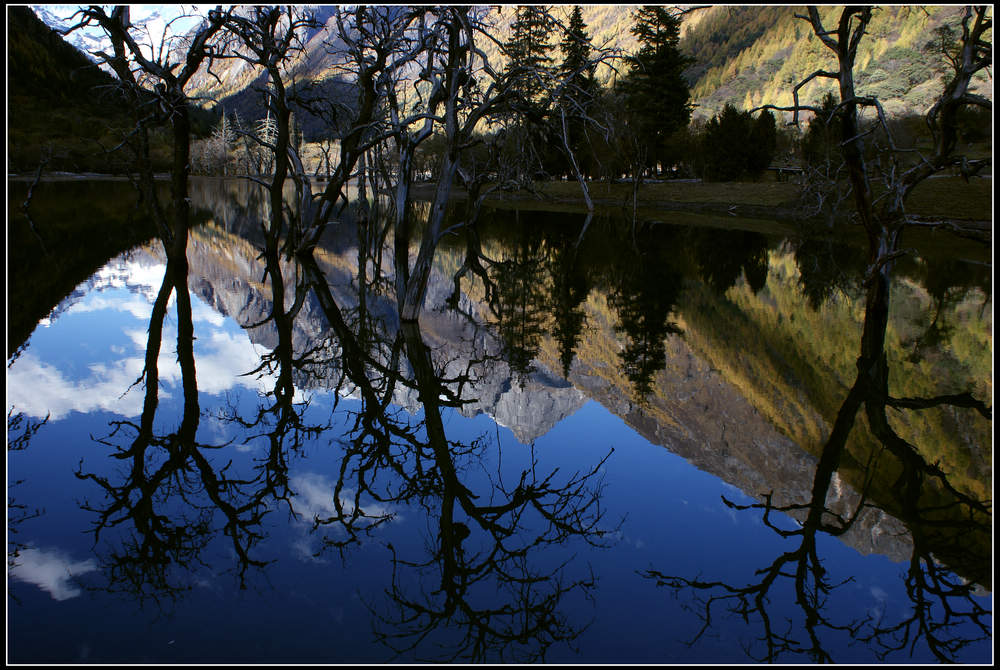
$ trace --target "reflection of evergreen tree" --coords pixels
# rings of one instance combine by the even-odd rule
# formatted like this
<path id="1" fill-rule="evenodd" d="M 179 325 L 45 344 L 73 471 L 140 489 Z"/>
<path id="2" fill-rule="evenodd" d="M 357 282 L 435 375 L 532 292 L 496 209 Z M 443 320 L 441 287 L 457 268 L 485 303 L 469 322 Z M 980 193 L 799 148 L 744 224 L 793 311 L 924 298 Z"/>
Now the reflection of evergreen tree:
<path id="1" fill-rule="evenodd" d="M 864 255 L 856 248 L 836 241 L 828 237 L 808 236 L 793 242 L 795 259 L 800 273 L 800 282 L 803 292 L 812 308 L 817 310 L 836 290 L 852 296 L 856 291 L 864 271 Z"/>
<path id="2" fill-rule="evenodd" d="M 533 371 L 532 361 L 537 355 L 547 319 L 543 278 L 546 264 L 540 236 L 535 230 L 521 235 L 507 257 L 494 265 L 494 280 L 497 287 L 499 319 L 499 333 L 504 346 L 503 356 L 514 372 L 525 375 Z"/>
<path id="3" fill-rule="evenodd" d="M 955 329 L 953 323 L 949 323 L 947 316 L 968 294 L 973 288 L 980 288 L 989 296 L 990 277 L 987 267 L 957 260 L 943 260 L 930 258 L 925 261 L 917 278 L 929 294 L 931 301 L 929 316 L 930 322 L 926 323 L 923 318 L 918 318 L 916 326 L 921 332 L 904 345 L 913 347 L 909 358 L 912 362 L 921 360 L 926 352 L 935 350 L 952 338 Z"/>
<path id="4" fill-rule="evenodd" d="M 576 261 L 576 251 L 567 243 L 556 245 L 551 265 L 552 283 L 549 299 L 554 319 L 554 336 L 559 346 L 560 356 L 564 378 L 568 376 L 585 322 L 586 316 L 581 306 L 590 291 L 590 284 L 587 276 Z"/>
<path id="5" fill-rule="evenodd" d="M 626 335 L 629 341 L 619 354 L 622 371 L 633 384 L 640 399 L 645 399 L 651 391 L 653 374 L 665 368 L 666 357 L 665 340 L 668 335 L 682 332 L 676 324 L 668 320 L 679 295 L 682 277 L 661 256 L 636 256 L 622 259 L 617 284 L 609 294 L 609 303 L 617 313 L 619 325 L 615 330 Z"/>
<path id="6" fill-rule="evenodd" d="M 746 231 L 725 231 L 698 229 L 690 231 L 694 238 L 692 247 L 699 270 L 704 281 L 717 292 L 722 293 L 736 284 L 742 273 L 755 294 L 765 286 L 768 272 L 768 241 L 762 234 Z"/>

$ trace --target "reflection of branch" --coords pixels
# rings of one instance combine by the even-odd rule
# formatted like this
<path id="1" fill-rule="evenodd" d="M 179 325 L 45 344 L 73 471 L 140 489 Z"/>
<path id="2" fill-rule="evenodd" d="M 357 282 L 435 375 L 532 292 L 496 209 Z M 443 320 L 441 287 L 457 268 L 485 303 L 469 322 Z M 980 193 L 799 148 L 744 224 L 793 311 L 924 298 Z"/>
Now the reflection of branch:
<path id="1" fill-rule="evenodd" d="M 871 632 L 860 639 L 866 642 L 876 644 L 878 657 L 884 660 L 890 653 L 912 647 L 922 638 L 939 662 L 954 662 L 963 649 L 974 643 L 992 638 L 991 612 L 975 600 L 976 585 L 963 580 L 938 564 L 929 553 L 914 547 L 905 581 L 907 594 L 914 605 L 911 615 L 894 624 L 881 619 L 872 626 Z M 966 629 L 969 624 L 982 636 L 971 637 Z"/>
<path id="2" fill-rule="evenodd" d="M 24 522 L 41 516 L 45 510 L 37 509 L 29 510 L 27 506 L 17 502 L 13 494 L 15 489 L 25 482 L 23 480 L 8 480 L 7 491 L 7 529 L 9 534 L 7 546 L 7 557 L 8 573 L 19 564 L 17 560 L 27 545 L 17 540 L 16 536 Z M 15 406 L 8 408 L 7 421 L 7 452 L 22 451 L 28 448 L 31 440 L 50 418 L 49 414 L 40 421 L 33 421 L 21 412 L 15 413 Z"/>
<path id="3" fill-rule="evenodd" d="M 35 189 L 39 182 L 44 168 L 52 156 L 51 147 L 47 147 L 47 151 L 39 163 L 33 180 L 29 186 L 26 198 L 23 202 L 21 207 L 31 230 L 41 246 L 43 252 L 47 257 L 48 253 L 41 235 L 35 224 L 33 219 L 30 214 L 29 209 Z"/>
<path id="4" fill-rule="evenodd" d="M 304 269 L 341 347 L 344 376 L 360 393 L 361 406 L 348 439 L 333 497 L 334 515 L 314 518 L 313 528 L 342 531 L 344 535 L 322 537 L 325 546 L 342 552 L 394 518 L 394 508 L 411 502 L 427 510 L 436 528 L 427 558 L 413 560 L 391 545 L 393 574 L 387 610 L 368 604 L 376 617 L 377 639 L 398 654 L 418 655 L 445 634 L 448 641 L 436 660 L 543 659 L 551 644 L 574 639 L 583 631 L 560 609 L 563 597 L 572 592 L 588 593 L 594 586 L 594 577 L 568 578 L 572 565 L 538 567 L 532 557 L 543 547 L 555 547 L 575 537 L 602 547 L 607 531 L 602 528 L 599 473 L 607 459 L 560 482 L 557 470 L 544 475 L 532 452 L 530 463 L 512 483 L 504 484 L 502 475 L 490 476 L 486 492 L 468 480 L 464 463 L 474 465 L 485 460 L 490 443 L 484 436 L 467 443 L 447 439 L 442 409 L 462 405 L 461 390 L 469 375 L 460 378 L 456 393 L 433 359 L 416 323 L 405 322 L 391 342 L 394 353 L 401 344 L 413 376 L 404 380 L 405 365 L 377 366 L 348 325 L 312 258 L 302 258 Z M 390 408 L 387 403 L 396 384 L 416 389 L 423 413 L 418 421 Z M 415 578 L 434 587 L 417 591 L 407 586 Z M 386 351 L 390 337 L 380 345 Z"/>
<path id="5" fill-rule="evenodd" d="M 668 575 L 653 569 L 642 574 L 675 591 L 690 589 L 705 596 L 696 598 L 703 625 L 690 644 L 701 638 L 714 622 L 714 613 L 721 604 L 747 621 L 754 615 L 761 623 L 766 651 L 759 660 L 775 661 L 785 653 L 808 653 L 814 661 L 833 661 L 817 634 L 821 628 L 846 632 L 852 638 L 872 644 L 882 661 L 891 652 L 914 647 L 921 638 L 939 661 L 954 661 L 958 652 L 974 642 L 989 638 L 989 612 L 972 598 L 976 584 L 959 578 L 937 561 L 942 557 L 977 575 L 987 556 L 977 554 L 977 546 L 986 542 L 990 527 L 990 506 L 959 491 L 936 464 L 927 463 L 914 447 L 897 435 L 887 422 L 885 406 L 924 408 L 944 403 L 985 410 L 970 394 L 925 399 L 890 400 L 883 339 L 875 343 L 868 321 L 883 322 L 888 311 L 888 293 L 875 292 L 876 301 L 867 304 L 863 355 L 858 362 L 858 376 L 838 414 L 817 466 L 810 503 L 773 507 L 769 493 L 764 503 L 740 506 L 723 499 L 728 507 L 739 510 L 764 509 L 763 524 L 784 538 L 801 537 L 799 548 L 779 555 L 771 565 L 756 572 L 760 579 L 746 586 Z M 889 491 L 898 507 L 893 513 L 908 525 L 914 546 L 905 588 L 913 604 L 913 613 L 894 624 L 883 617 L 837 624 L 822 612 L 828 597 L 838 584 L 829 584 L 816 548 L 817 533 L 840 535 L 850 529 L 866 506 L 870 488 L 877 474 L 874 456 L 865 469 L 866 480 L 854 513 L 846 519 L 826 507 L 830 486 L 858 413 L 863 405 L 873 434 L 895 459 L 888 465 L 902 469 Z M 803 625 L 810 642 L 806 645 L 797 642 L 792 628 L 781 634 L 772 626 L 769 593 L 781 577 L 794 580 L 795 601 L 804 614 Z M 771 511 L 791 512 L 808 511 L 801 528 L 785 531 L 771 521 Z M 829 514 L 837 521 L 831 526 L 822 520 Z M 927 483 L 934 482 L 941 487 L 935 490 Z"/>
<path id="6" fill-rule="evenodd" d="M 984 402 L 973 397 L 971 393 L 966 392 L 961 394 L 943 395 L 930 398 L 887 398 L 887 405 L 895 408 L 925 409 L 942 405 L 975 409 L 986 419 L 991 419 L 991 410 Z"/>
<path id="7" fill-rule="evenodd" d="M 97 508 L 85 502 L 83 508 L 98 515 L 93 527 L 95 546 L 104 532 L 120 525 L 132 530 L 105 558 L 109 589 L 121 589 L 139 598 L 167 596 L 174 597 L 187 588 L 173 581 L 174 569 L 194 565 L 215 534 L 213 521 L 216 510 L 223 514 L 222 532 L 231 538 L 241 583 L 249 566 L 262 567 L 265 563 L 251 557 L 252 548 L 263 536 L 259 529 L 269 488 L 254 490 L 255 479 L 241 479 L 228 474 L 229 465 L 217 470 L 202 451 L 208 447 L 195 441 L 200 415 L 194 360 L 192 316 L 186 263 L 169 253 L 167 267 L 150 316 L 144 373 L 146 391 L 139 425 L 126 421 L 114 421 L 109 435 L 96 441 L 115 449 L 114 457 L 130 465 L 120 482 L 94 473 L 84 473 L 82 463 L 75 476 L 96 483 L 108 501 Z M 174 289 L 177 294 L 178 341 L 177 348 L 183 386 L 183 411 L 179 429 L 164 436 L 153 432 L 159 391 L 158 359 L 167 304 Z M 135 432 L 123 444 L 117 436 Z M 205 495 L 207 502 L 197 502 L 198 495 Z"/>

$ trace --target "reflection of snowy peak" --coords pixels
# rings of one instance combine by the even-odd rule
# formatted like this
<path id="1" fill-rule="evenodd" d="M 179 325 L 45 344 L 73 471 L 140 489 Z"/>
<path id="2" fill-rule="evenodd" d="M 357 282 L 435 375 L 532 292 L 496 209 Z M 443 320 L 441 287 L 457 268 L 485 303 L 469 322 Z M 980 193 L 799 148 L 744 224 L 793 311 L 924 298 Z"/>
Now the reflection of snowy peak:
<path id="1" fill-rule="evenodd" d="M 777 490 L 776 504 L 809 500 L 817 460 L 778 431 L 733 384 L 694 351 L 682 337 L 667 341 L 668 369 L 657 375 L 658 387 L 665 390 L 650 398 L 647 407 L 634 404 L 628 381 L 600 353 L 619 351 L 621 344 L 612 326 L 591 332 L 593 354 L 578 356 L 567 382 L 538 359 L 532 361 L 533 372 L 516 375 L 502 356 L 503 344 L 483 317 L 484 306 L 466 294 L 460 298 L 461 313 L 442 307 L 453 287 L 452 279 L 437 268 L 432 272 L 420 321 L 420 337 L 431 352 L 436 372 L 452 392 L 461 392 L 461 414 L 471 417 L 483 413 L 510 430 L 522 445 L 534 442 L 591 400 L 597 401 L 650 442 L 662 446 L 752 497 Z M 255 231 L 234 220 L 224 229 L 214 226 L 193 231 L 189 246 L 190 284 L 193 293 L 242 325 L 259 324 L 270 314 L 270 290 L 260 281 L 263 275 L 253 242 Z M 355 270 L 358 256 L 356 234 L 344 224 L 314 254 L 334 298 L 349 323 L 359 306 Z M 877 510 L 867 510 L 842 540 L 864 553 L 878 552 L 900 561 L 911 551 L 901 522 Z M 293 332 L 293 345 L 298 352 L 319 342 L 328 329 L 322 312 L 307 301 Z M 370 329 L 391 340 L 398 328 L 392 296 L 368 294 L 366 305 Z M 298 388 L 333 388 L 340 380 L 340 352 L 335 338 L 323 353 L 329 362 L 319 376 L 295 378 Z M 393 390 L 392 403 L 415 415 L 423 409 L 417 389 L 400 384 Z M 840 481 L 828 503 L 837 511 L 849 511 L 857 502 L 857 494 Z M 247 330 L 252 341 L 266 345 L 278 341 L 271 324 Z M 356 398 L 357 390 L 349 382 L 338 387 L 340 394 Z M 393 365 L 384 352 L 374 351 L 379 366 Z M 452 380 L 464 377 L 467 381 L 461 389 Z M 412 370 L 403 369 L 403 377 L 413 379 Z M 397 364 L 409 368 L 403 356 Z M 391 258 L 382 260 L 391 271 Z M 291 286 L 291 273 L 284 284 Z"/>
<path id="2" fill-rule="evenodd" d="M 495 336 L 451 311 L 433 309 L 447 297 L 448 279 L 434 272 L 427 296 L 429 308 L 421 315 L 421 335 L 437 362 L 444 364 L 443 379 L 456 379 L 469 373 L 473 381 L 463 386 L 461 413 L 470 417 L 484 413 L 511 430 L 519 441 L 529 445 L 583 405 L 587 398 L 571 385 L 551 374 L 537 361 L 535 371 L 518 380 L 499 355 L 502 346 Z M 229 234 L 223 242 L 218 239 L 219 230 L 202 229 L 194 231 L 189 241 L 190 289 L 205 303 L 245 327 L 252 342 L 271 348 L 277 345 L 277 335 L 272 322 L 265 322 L 271 311 L 270 287 L 260 282 L 263 272 L 254 245 Z M 340 352 L 336 341 L 325 341 L 330 329 L 317 302 L 311 297 L 305 301 L 293 327 L 293 345 L 297 352 L 323 345 L 329 363 L 322 369 L 295 377 L 298 388 L 332 388 L 341 383 Z M 358 305 L 357 289 L 352 277 L 339 263 L 357 256 L 356 248 L 321 254 L 320 262 L 334 297 L 350 321 Z M 399 329 L 394 304 L 388 296 L 368 296 L 366 308 L 374 326 L 385 336 Z M 391 401 L 414 414 L 421 406 L 416 389 L 399 385 Z M 289 266 L 285 279 L 287 305 L 294 300 L 294 269 Z M 350 397 L 357 391 L 347 382 L 340 391 Z M 447 384 L 454 391 L 459 391 L 457 384 Z M 405 369 L 404 376 L 412 376 L 412 371 Z"/>
<path id="3" fill-rule="evenodd" d="M 125 253 L 111 260 L 85 281 L 80 284 L 56 306 L 50 312 L 43 323 L 51 323 L 69 310 L 83 298 L 89 294 L 115 289 L 124 289 L 147 300 L 152 304 L 155 300 L 160 285 L 163 279 L 164 266 L 162 262 L 149 255 L 141 247 Z"/>

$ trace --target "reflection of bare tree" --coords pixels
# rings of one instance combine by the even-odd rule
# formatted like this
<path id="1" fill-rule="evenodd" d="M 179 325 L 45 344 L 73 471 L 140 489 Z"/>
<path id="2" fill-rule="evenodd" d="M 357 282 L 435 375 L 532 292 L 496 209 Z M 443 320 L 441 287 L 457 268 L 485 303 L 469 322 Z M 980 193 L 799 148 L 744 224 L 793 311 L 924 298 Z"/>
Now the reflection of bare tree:
<path id="1" fill-rule="evenodd" d="M 770 567 L 758 572 L 763 579 L 744 587 L 649 572 L 648 576 L 675 590 L 691 588 L 703 594 L 704 631 L 712 622 L 713 607 L 726 602 L 747 621 L 754 615 L 763 622 L 764 659 L 773 661 L 785 653 L 807 653 L 815 660 L 832 660 L 819 634 L 823 628 L 836 629 L 870 645 L 883 660 L 893 651 L 914 650 L 921 640 L 938 661 L 955 661 L 966 646 L 990 637 L 990 614 L 972 598 L 976 583 L 989 583 L 991 555 L 991 502 L 978 500 L 962 491 L 938 463 L 928 463 L 918 447 L 901 438 L 889 421 L 886 408 L 915 409 L 946 405 L 974 408 L 988 418 L 991 410 L 970 395 L 894 399 L 890 393 L 886 340 L 893 264 L 904 253 L 899 240 L 908 221 L 905 199 L 918 184 L 949 165 L 962 165 L 973 174 L 989 163 L 953 155 L 957 142 L 957 115 L 964 105 L 992 106 L 990 102 L 969 92 L 972 76 L 992 63 L 991 44 L 984 38 L 993 24 L 987 6 L 965 9 L 959 47 L 952 60 L 954 75 L 926 117 L 934 139 L 934 154 L 898 171 L 900 152 L 889 134 L 879 101 L 855 94 L 854 75 L 856 52 L 874 12 L 871 7 L 847 7 L 841 12 L 837 29 L 826 30 L 816 7 L 809 7 L 807 19 L 817 37 L 836 54 L 839 71 L 818 70 L 794 88 L 795 115 L 807 107 L 798 104 L 798 89 L 815 77 L 837 79 L 840 91 L 841 152 L 851 183 L 856 215 L 865 228 L 869 242 L 868 266 L 864 274 L 866 301 L 856 380 L 842 405 L 820 459 L 809 504 L 773 507 L 769 496 L 761 506 L 768 522 L 772 511 L 809 510 L 800 530 L 783 531 L 768 523 L 783 536 L 802 536 L 800 548 L 778 558 Z M 911 613 L 894 622 L 895 612 L 883 612 L 880 617 L 836 624 L 823 612 L 831 591 L 815 547 L 817 533 L 840 534 L 851 526 L 876 492 L 881 506 L 907 524 L 914 548 L 904 586 L 912 604 Z M 861 500 L 851 517 L 824 522 L 831 480 L 862 408 L 878 447 L 866 470 Z M 795 579 L 796 603 L 803 611 L 808 643 L 798 643 L 799 632 L 775 630 L 770 624 L 768 593 L 780 577 Z M 864 142 L 881 129 L 887 141 L 875 160 L 891 159 L 893 170 L 881 172 L 886 194 L 875 197 Z M 859 107 L 876 108 L 879 121 L 868 130 L 861 127 Z"/>
<path id="2" fill-rule="evenodd" d="M 7 490 L 7 530 L 9 534 L 7 548 L 8 572 L 19 564 L 17 560 L 27 545 L 17 540 L 20 525 L 29 520 L 41 516 L 45 511 L 38 509 L 31 509 L 26 505 L 19 503 L 14 495 L 15 489 L 25 482 L 24 480 L 8 479 Z M 16 412 L 12 405 L 8 410 L 7 421 L 7 452 L 22 451 L 28 448 L 32 439 L 43 426 L 48 422 L 50 415 L 39 421 L 32 420 L 22 412 Z"/>
<path id="3" fill-rule="evenodd" d="M 448 439 L 442 410 L 462 405 L 462 392 L 470 382 L 468 371 L 448 379 L 436 365 L 416 323 L 403 323 L 398 335 L 385 341 L 382 357 L 372 356 L 360 346 L 317 268 L 304 258 L 306 272 L 340 345 L 345 379 L 356 387 L 361 403 L 353 427 L 344 442 L 345 451 L 334 493 L 335 514 L 314 520 L 315 529 L 327 528 L 324 545 L 342 552 L 392 518 L 394 509 L 407 503 L 425 509 L 436 530 L 427 556 L 416 561 L 391 545 L 393 572 L 386 609 L 372 604 L 378 639 L 396 653 L 421 657 L 426 645 L 441 644 L 439 660 L 542 659 L 552 643 L 571 641 L 583 631 L 562 610 L 563 599 L 573 592 L 585 595 L 595 583 L 592 574 L 573 578 L 564 561 L 545 566 L 542 547 L 554 548 L 574 537 L 599 546 L 604 540 L 598 476 L 603 460 L 592 469 L 561 479 L 558 472 L 542 473 L 535 458 L 513 483 L 484 469 L 491 441 L 484 435 L 468 443 Z M 388 406 L 394 392 L 407 388 L 417 392 L 422 414 L 417 420 Z M 413 376 L 402 375 L 404 353 Z M 412 591 L 413 577 L 429 588 Z M 391 357 L 388 365 L 378 362 L 386 353 Z"/>
<path id="4" fill-rule="evenodd" d="M 665 574 L 653 569 L 644 574 L 675 591 L 690 589 L 702 595 L 698 601 L 704 624 L 693 643 L 712 625 L 716 612 L 722 607 L 748 621 L 755 616 L 761 622 L 764 653 L 757 660 L 775 661 L 785 654 L 807 653 L 813 661 L 833 661 L 820 634 L 825 629 L 849 634 L 852 638 L 869 643 L 881 657 L 923 641 L 938 660 L 953 661 L 965 646 L 990 636 L 989 613 L 973 599 L 975 583 L 989 579 L 991 503 L 975 499 L 955 486 L 939 464 L 926 462 L 917 446 L 909 443 L 894 430 L 887 417 L 886 407 L 916 410 L 943 405 L 973 409 L 990 419 L 991 409 L 968 393 L 927 398 L 893 398 L 890 394 L 885 338 L 889 309 L 889 277 L 884 271 L 870 277 L 857 378 L 839 411 L 817 467 L 810 502 L 774 507 L 769 494 L 764 503 L 731 508 L 764 510 L 764 523 L 783 537 L 801 537 L 799 548 L 782 554 L 769 566 L 757 571 L 758 581 L 742 586 Z M 815 544 L 819 532 L 837 536 L 849 530 L 868 503 L 875 481 L 881 482 L 880 505 L 907 524 L 914 545 L 905 587 L 913 605 L 912 615 L 894 623 L 885 612 L 882 619 L 835 622 L 823 612 L 835 585 L 830 583 Z M 826 505 L 831 484 L 861 408 L 880 447 L 869 463 L 861 497 L 854 512 L 845 519 Z M 793 579 L 796 605 L 803 611 L 807 642 L 798 641 L 799 633 L 772 625 L 769 595 L 781 579 Z M 770 521 L 772 512 L 807 512 L 801 528 L 784 531 Z"/>
<path id="5" fill-rule="evenodd" d="M 704 622 L 693 643 L 711 627 L 720 608 L 750 620 L 755 617 L 760 621 L 765 652 L 755 660 L 774 662 L 786 654 L 807 654 L 815 662 L 833 662 L 820 633 L 824 629 L 843 632 L 870 645 L 884 661 L 888 653 L 914 647 L 921 639 L 939 661 L 955 661 L 957 653 L 973 642 L 990 638 L 990 614 L 973 597 L 977 584 L 954 573 L 956 568 L 986 577 L 983 568 L 989 566 L 990 505 L 971 498 L 956 489 L 937 465 L 927 463 L 913 446 L 900 439 L 884 421 L 887 374 L 875 388 L 862 373 L 846 398 L 817 466 L 812 495 L 809 503 L 774 506 L 768 494 L 764 503 L 742 506 L 725 501 L 732 509 L 762 509 L 764 523 L 781 536 L 802 538 L 798 547 L 777 557 L 771 565 L 756 571 L 758 580 L 743 586 L 665 574 L 654 569 L 644 574 L 675 591 L 690 589 L 702 595 L 696 601 Z M 822 532 L 837 537 L 850 529 L 867 505 L 873 480 L 888 473 L 900 472 L 890 488 L 893 513 L 908 525 L 913 545 L 905 589 L 912 603 L 912 614 L 894 622 L 890 612 L 882 612 L 881 618 L 836 622 L 823 611 L 834 589 L 847 582 L 831 583 L 817 551 L 816 537 Z M 845 517 L 826 505 L 831 484 L 861 405 L 867 406 L 868 420 L 891 462 L 879 464 L 876 457 L 868 464 L 865 487 L 853 513 Z M 807 643 L 797 640 L 801 633 L 776 628 L 769 612 L 771 591 L 782 579 L 792 579 L 796 604 L 802 611 Z M 807 515 L 799 528 L 784 530 L 771 521 L 772 512 L 797 513 L 805 511 Z M 950 568 L 940 560 L 945 557 L 955 560 Z"/>
<path id="6" fill-rule="evenodd" d="M 250 566 L 264 566 L 264 562 L 251 557 L 252 548 L 263 536 L 259 528 L 270 490 L 254 481 L 230 475 L 228 466 L 218 468 L 205 453 L 214 447 L 196 442 L 200 413 L 193 347 L 193 331 L 186 262 L 180 265 L 171 254 L 150 318 L 144 368 L 145 394 L 139 424 L 126 420 L 112 422 L 110 434 L 96 441 L 114 449 L 113 457 L 125 463 L 127 468 L 116 477 L 84 472 L 82 462 L 76 473 L 78 478 L 92 481 L 102 489 L 106 500 L 98 506 L 85 501 L 83 508 L 97 515 L 93 529 L 95 545 L 112 529 L 129 528 L 118 547 L 113 545 L 103 560 L 110 588 L 142 597 L 177 596 L 186 587 L 177 580 L 176 569 L 194 568 L 217 530 L 216 514 L 221 512 L 223 533 L 231 539 L 241 581 Z M 161 435 L 153 428 L 159 402 L 159 356 L 168 301 L 175 289 L 177 293 L 177 353 L 182 375 L 183 409 L 179 428 Z"/>
<path id="7" fill-rule="evenodd" d="M 992 639 L 991 614 L 975 597 L 978 588 L 976 583 L 960 576 L 939 558 L 960 557 L 969 564 L 989 567 L 990 557 L 991 516 L 978 501 L 960 499 L 950 503 L 953 519 L 942 519 L 943 508 L 929 506 L 921 486 L 927 473 L 937 469 L 924 463 L 913 463 L 914 467 L 906 468 L 898 484 L 903 512 L 901 518 L 910 525 L 913 548 L 905 578 L 906 591 L 912 605 L 910 612 L 895 622 L 885 611 L 861 639 L 871 644 L 883 661 L 890 653 L 911 648 L 921 639 L 939 662 L 955 662 L 962 650 L 975 642 Z"/>

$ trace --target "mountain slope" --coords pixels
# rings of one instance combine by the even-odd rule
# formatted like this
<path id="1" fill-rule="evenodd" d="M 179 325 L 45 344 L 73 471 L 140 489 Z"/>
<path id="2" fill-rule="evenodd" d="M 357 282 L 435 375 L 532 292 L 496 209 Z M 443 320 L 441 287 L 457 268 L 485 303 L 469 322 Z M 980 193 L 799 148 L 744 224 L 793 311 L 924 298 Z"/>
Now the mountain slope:
<path id="1" fill-rule="evenodd" d="M 7 7 L 8 142 L 9 171 L 33 171 L 43 159 L 48 156 L 47 170 L 108 171 L 109 159 L 100 148 L 116 145 L 121 139 L 120 128 L 129 121 L 113 96 L 114 80 L 45 24 L 28 7 Z"/>
<path id="2" fill-rule="evenodd" d="M 785 106 L 792 104 L 792 87 L 818 68 L 836 69 L 834 56 L 815 36 L 809 23 L 795 16 L 806 13 L 802 7 L 716 6 L 702 11 L 705 15 L 682 37 L 681 48 L 697 60 L 687 73 L 692 86 L 692 97 L 699 106 L 695 116 L 711 116 L 729 102 L 745 108 L 767 103 Z M 946 63 L 941 51 L 927 45 L 934 40 L 936 30 L 943 26 L 960 29 L 962 7 L 958 6 L 923 7 L 877 7 L 866 36 L 858 50 L 856 77 L 859 94 L 878 96 L 889 114 L 924 113 L 941 89 Z M 816 101 L 835 86 L 833 80 L 815 80 L 801 90 L 803 102 Z M 840 7 L 821 7 L 820 13 L 826 27 L 835 26 Z M 992 84 L 984 77 L 978 80 L 978 91 L 992 100 Z"/>
<path id="3" fill-rule="evenodd" d="M 686 72 L 691 88 L 695 119 L 708 119 L 729 102 L 744 109 L 767 103 L 789 106 L 793 85 L 817 69 L 835 67 L 832 53 L 813 35 L 811 25 L 796 16 L 805 12 L 802 6 L 717 6 L 693 10 L 683 16 L 681 50 L 696 59 Z M 941 26 L 960 27 L 961 6 L 878 7 L 859 51 L 856 77 L 859 93 L 878 96 L 890 116 L 924 113 L 941 89 L 946 62 L 939 50 L 928 46 Z M 212 64 L 212 72 L 202 71 L 193 80 L 188 93 L 202 98 L 206 107 L 221 105 L 228 112 L 237 111 L 245 122 L 263 118 L 262 96 L 253 89 L 260 84 L 260 74 L 240 59 L 222 59 Z M 337 54 L 336 25 L 331 6 L 312 7 L 323 27 L 305 35 L 304 47 L 291 68 L 298 83 L 321 82 L 322 94 L 338 99 L 349 99 Z M 78 72 L 86 60 L 37 73 L 24 63 L 37 65 L 42 60 L 37 51 L 51 50 L 54 57 L 63 47 L 31 36 L 39 30 L 16 28 L 30 12 L 26 7 L 8 11 L 11 25 L 8 55 L 12 72 L 25 72 L 46 86 L 11 83 L 14 94 L 25 89 L 70 90 L 62 85 L 69 72 Z M 595 48 L 618 49 L 623 56 L 635 51 L 638 42 L 631 33 L 633 6 L 590 5 L 583 7 L 583 17 Z M 497 24 L 492 38 L 502 43 L 507 37 L 515 6 L 489 7 L 486 17 Z M 833 85 L 832 80 L 818 78 L 801 90 L 802 103 L 817 102 Z M 299 121 L 308 140 L 324 134 L 320 122 L 303 113 Z M 598 71 L 598 78 L 607 86 L 626 68 L 621 60 L 614 61 L 617 73 L 609 66 Z M 974 90 L 992 100 L 992 83 L 985 76 L 978 79 Z M 827 5 L 820 10 L 826 25 L 832 25 L 841 8 Z M 572 6 L 560 5 L 552 8 L 552 15 L 565 25 Z M 492 62 L 499 62 L 499 50 L 494 43 L 484 47 Z M 24 42 L 29 39 L 39 45 L 25 54 Z M 551 53 L 556 64 L 562 57 L 555 45 Z M 558 44 L 559 35 L 553 34 L 552 45 Z"/>
<path id="4" fill-rule="evenodd" d="M 806 12 L 802 6 L 712 6 L 685 14 L 681 49 L 697 61 L 686 71 L 696 106 L 694 117 L 708 118 L 729 103 L 745 108 L 765 103 L 790 104 L 792 86 L 818 68 L 834 66 L 832 55 L 812 33 L 811 25 L 795 16 Z M 925 47 L 941 25 L 959 27 L 962 8 L 957 6 L 928 7 L 881 7 L 876 10 L 870 29 L 858 52 L 858 78 L 860 92 L 879 96 L 889 114 L 923 113 L 939 90 L 945 62 L 940 52 Z M 583 7 L 583 18 L 595 47 L 617 49 L 623 54 L 633 53 L 638 44 L 631 32 L 633 7 L 617 5 L 590 5 Z M 336 24 L 326 12 L 320 18 L 328 20 L 323 30 L 310 35 L 297 72 L 306 79 L 323 79 L 333 75 L 337 63 L 322 45 Z M 249 85 L 249 72 L 227 74 L 225 63 L 218 72 L 225 85 L 206 77 L 199 81 L 198 93 L 222 99 Z M 504 41 L 515 7 L 507 6 L 491 10 L 490 16 L 497 21 L 496 40 Z M 821 80 L 802 89 L 802 102 L 817 101 L 832 85 L 830 80 Z M 820 9 L 826 25 L 833 25 L 840 8 L 832 6 Z M 554 6 L 552 14 L 565 24 L 572 6 Z M 979 92 L 992 99 L 992 87 L 986 79 L 979 80 Z M 607 86 L 616 76 L 610 67 L 597 73 Z M 498 59 L 498 48 L 488 44 L 484 50 L 491 59 Z M 552 57 L 557 63 L 562 56 L 554 46 Z M 619 73 L 625 70 L 623 62 L 617 61 Z M 552 43 L 558 43 L 558 36 L 553 34 Z"/>

